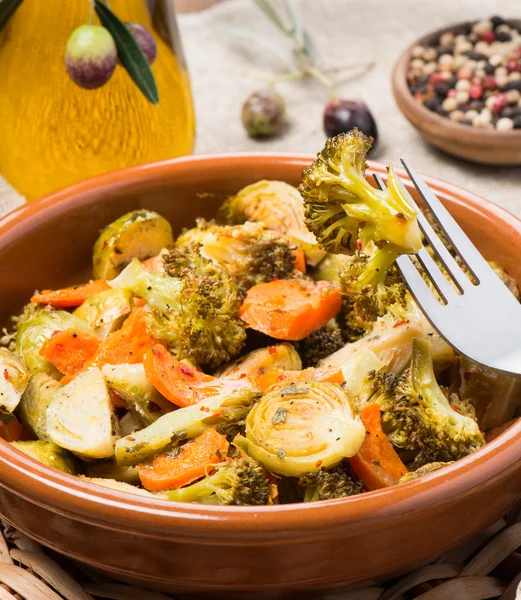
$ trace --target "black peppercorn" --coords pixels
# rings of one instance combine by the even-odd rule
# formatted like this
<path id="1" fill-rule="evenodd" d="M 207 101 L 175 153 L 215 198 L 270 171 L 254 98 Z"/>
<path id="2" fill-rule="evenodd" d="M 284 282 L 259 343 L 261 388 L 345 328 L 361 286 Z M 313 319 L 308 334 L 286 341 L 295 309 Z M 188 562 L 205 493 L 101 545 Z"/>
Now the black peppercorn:
<path id="1" fill-rule="evenodd" d="M 513 120 L 514 124 L 514 128 L 517 129 L 521 129 L 521 116 L 518 116 Z"/>
<path id="2" fill-rule="evenodd" d="M 490 20 L 494 28 L 496 28 L 501 25 L 505 23 L 505 20 L 501 17 L 496 15 L 492 17 L 491 18 Z"/>
<path id="3" fill-rule="evenodd" d="M 445 98 L 451 86 L 448 82 L 441 82 L 443 83 L 439 83 L 434 86 L 434 90 L 436 94 L 444 98 Z"/>
<path id="4" fill-rule="evenodd" d="M 489 63 L 487 63 L 484 68 L 486 74 L 489 75 L 493 75 L 495 72 L 495 67 Z"/>
<path id="5" fill-rule="evenodd" d="M 511 36 L 508 32 L 504 31 L 500 31 L 496 33 L 496 40 L 500 42 L 507 42 L 512 40 Z"/>
<path id="6" fill-rule="evenodd" d="M 436 98 L 432 98 L 425 100 L 424 105 L 428 109 L 433 111 L 437 111 L 438 110 L 440 106 L 440 101 Z"/>
<path id="7" fill-rule="evenodd" d="M 505 92 L 511 90 L 517 90 L 521 92 L 521 80 L 515 80 L 513 81 L 507 82 L 503 87 L 503 91 Z"/>

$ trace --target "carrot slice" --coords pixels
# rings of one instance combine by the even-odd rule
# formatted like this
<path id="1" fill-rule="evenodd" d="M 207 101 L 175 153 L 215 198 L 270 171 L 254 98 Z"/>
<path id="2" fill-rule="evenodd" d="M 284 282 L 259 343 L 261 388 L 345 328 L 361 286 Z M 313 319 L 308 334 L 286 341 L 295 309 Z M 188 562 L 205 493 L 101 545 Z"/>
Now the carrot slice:
<path id="1" fill-rule="evenodd" d="M 229 444 L 225 436 L 221 435 L 215 429 L 209 428 L 193 441 L 185 444 L 176 452 L 167 452 L 155 457 L 150 465 L 139 465 L 138 471 L 141 482 L 145 489 L 152 491 L 160 491 L 180 487 L 189 484 L 205 475 L 212 466 L 223 461 L 228 451 Z"/>
<path id="2" fill-rule="evenodd" d="M 396 484 L 401 477 L 407 473 L 407 469 L 394 449 L 384 432 L 381 425 L 380 404 L 369 404 L 361 410 L 361 419 L 366 429 L 366 435 L 359 451 L 355 456 L 349 459 L 352 468 L 368 490 L 375 490 Z"/>
<path id="3" fill-rule="evenodd" d="M 148 272 L 153 273 L 157 273 L 164 272 L 163 263 L 164 253 L 162 252 L 157 255 L 142 262 L 143 265 Z"/>
<path id="4" fill-rule="evenodd" d="M 101 367 L 106 364 L 134 364 L 143 362 L 144 355 L 151 348 L 159 344 L 158 340 L 149 334 L 147 327 L 147 311 L 143 308 L 135 308 L 124 323 L 121 329 L 108 335 L 106 339 L 102 342 L 97 351 L 88 365 Z"/>
<path id="5" fill-rule="evenodd" d="M 295 269 L 304 273 L 306 272 L 306 261 L 305 254 L 303 250 L 300 246 L 296 246 L 295 250 L 293 252 L 294 257 L 295 261 Z"/>
<path id="6" fill-rule="evenodd" d="M 232 389 L 252 385 L 246 380 L 227 380 L 216 378 L 190 367 L 173 356 L 162 345 L 157 345 L 145 353 L 143 362 L 147 379 L 165 398 L 180 407 L 189 406 L 205 398 L 219 394 L 227 387 Z"/>
<path id="7" fill-rule="evenodd" d="M 105 280 L 93 280 L 86 284 L 74 286 L 58 290 L 45 290 L 36 294 L 31 298 L 31 302 L 36 303 L 48 304 L 54 307 L 59 307 L 64 308 L 80 306 L 89 297 L 100 292 L 110 289 L 110 287 Z"/>
<path id="8" fill-rule="evenodd" d="M 253 329 L 259 331 L 277 339 L 297 341 L 306 337 L 311 333 L 325 324 L 341 310 L 341 296 L 336 286 L 326 281 L 293 280 L 277 280 L 256 285 L 249 290 L 241 307 L 239 314 L 243 321 Z"/>
<path id="9" fill-rule="evenodd" d="M 10 442 L 30 439 L 27 431 L 24 427 L 13 414 L 5 413 L 0 417 L 0 438 L 4 439 L 5 441 Z"/>
<path id="10" fill-rule="evenodd" d="M 67 376 L 73 377 L 83 370 L 86 363 L 93 357 L 101 343 L 101 339 L 90 333 L 77 329 L 72 328 L 62 331 L 58 331 L 53 334 L 51 338 L 45 341 L 40 350 L 39 354 L 44 358 L 51 363 L 62 373 Z"/>
<path id="11" fill-rule="evenodd" d="M 258 376 L 254 379 L 256 385 L 264 392 L 274 385 L 297 383 L 305 381 L 313 381 L 337 383 L 341 385 L 344 381 L 344 376 L 341 368 L 333 367 L 324 367 L 322 368 L 309 368 L 302 371 L 286 371 L 279 369 L 275 369 L 262 374 Z"/>

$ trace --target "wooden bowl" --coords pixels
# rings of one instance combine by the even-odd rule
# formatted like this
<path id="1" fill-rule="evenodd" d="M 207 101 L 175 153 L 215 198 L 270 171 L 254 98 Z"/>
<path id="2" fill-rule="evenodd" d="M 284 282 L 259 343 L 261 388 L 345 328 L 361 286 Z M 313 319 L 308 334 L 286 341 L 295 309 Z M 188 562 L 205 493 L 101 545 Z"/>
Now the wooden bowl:
<path id="1" fill-rule="evenodd" d="M 430 45 L 445 32 L 452 32 L 461 29 L 466 23 L 462 23 L 449 27 L 440 29 L 417 40 L 402 54 L 395 65 L 392 75 L 392 88 L 395 100 L 400 110 L 409 121 L 429 142 L 452 155 L 482 164 L 495 165 L 521 165 L 521 130 L 498 131 L 490 129 L 482 129 L 456 123 L 447 118 L 430 111 L 414 98 L 409 89 L 406 78 L 411 57 L 412 48 L 417 45 Z"/>
<path id="2" fill-rule="evenodd" d="M 0 515 L 17 528 L 45 545 L 106 574 L 139 585 L 177 594 L 219 594 L 228 599 L 240 592 L 251 598 L 276 598 L 311 595 L 393 575 L 431 559 L 491 524 L 521 498 L 521 420 L 485 447 L 437 473 L 403 485 L 349 498 L 315 503 L 259 507 L 206 506 L 156 500 L 99 487 L 38 463 L 5 442 L 0 440 Z M 0 221 L 0 324 L 6 324 L 10 315 L 18 312 L 35 288 L 54 288 L 83 280 L 90 274 L 92 246 L 101 228 L 130 209 L 147 208 L 158 211 L 171 221 L 176 232 L 194 223 L 195 216 L 212 217 L 224 196 L 262 178 L 277 179 L 298 185 L 302 170 L 315 158 L 309 155 L 240 154 L 188 158 L 113 172 L 73 186 L 16 210 Z M 502 209 L 470 193 L 436 180 L 425 178 L 486 256 L 499 261 L 521 282 L 521 222 Z M 370 170 L 384 174 L 384 166 L 371 162 Z M 396 169 L 411 191 L 405 171 Z"/>

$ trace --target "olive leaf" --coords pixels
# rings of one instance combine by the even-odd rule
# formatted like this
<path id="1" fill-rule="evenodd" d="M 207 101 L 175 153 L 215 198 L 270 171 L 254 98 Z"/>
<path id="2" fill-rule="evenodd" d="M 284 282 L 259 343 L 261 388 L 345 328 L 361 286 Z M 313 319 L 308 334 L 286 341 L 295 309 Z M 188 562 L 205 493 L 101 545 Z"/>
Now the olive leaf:
<path id="1" fill-rule="evenodd" d="M 1 32 L 11 17 L 24 0 L 0 0 L 0 32 Z"/>
<path id="2" fill-rule="evenodd" d="M 101 23 L 111 34 L 114 39 L 117 49 L 119 58 L 123 66 L 127 71 L 129 75 L 148 100 L 153 104 L 159 104 L 159 97 L 156 82 L 154 76 L 146 58 L 133 36 L 122 21 L 105 5 L 100 2 L 100 0 L 95 0 L 95 9 Z"/>

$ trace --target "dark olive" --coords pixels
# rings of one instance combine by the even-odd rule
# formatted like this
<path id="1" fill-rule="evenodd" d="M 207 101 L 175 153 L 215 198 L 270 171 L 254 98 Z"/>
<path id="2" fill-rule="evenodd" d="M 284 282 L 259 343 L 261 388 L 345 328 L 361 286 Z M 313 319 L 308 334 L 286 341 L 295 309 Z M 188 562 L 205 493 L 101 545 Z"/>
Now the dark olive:
<path id="1" fill-rule="evenodd" d="M 132 34 L 147 60 L 150 65 L 156 60 L 158 50 L 156 42 L 150 32 L 140 24 L 127 22 L 125 24 L 127 28 Z"/>
<path id="2" fill-rule="evenodd" d="M 373 148 L 377 142 L 378 133 L 376 123 L 374 117 L 365 103 L 361 101 L 357 101 L 340 98 L 333 98 L 328 101 L 325 107 L 323 115 L 323 124 L 325 133 L 329 137 L 333 137 L 343 132 L 347 132 L 356 127 L 366 135 L 374 139 Z"/>

